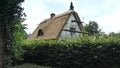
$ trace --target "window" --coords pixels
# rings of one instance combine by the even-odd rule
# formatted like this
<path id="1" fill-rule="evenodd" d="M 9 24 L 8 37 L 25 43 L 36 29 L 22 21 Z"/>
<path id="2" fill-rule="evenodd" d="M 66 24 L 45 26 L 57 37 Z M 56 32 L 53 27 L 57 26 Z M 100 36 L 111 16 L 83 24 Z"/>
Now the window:
<path id="1" fill-rule="evenodd" d="M 75 28 L 74 27 L 70 27 L 70 32 L 72 38 L 75 34 Z"/>
<path id="2" fill-rule="evenodd" d="M 38 30 L 38 35 L 36 36 L 43 36 L 43 32 L 40 28 L 40 30 Z"/>
<path id="3" fill-rule="evenodd" d="M 70 27 L 70 33 L 72 38 L 75 34 L 75 32 L 76 28 L 75 30 L 76 26 L 75 20 L 71 20 Z"/>

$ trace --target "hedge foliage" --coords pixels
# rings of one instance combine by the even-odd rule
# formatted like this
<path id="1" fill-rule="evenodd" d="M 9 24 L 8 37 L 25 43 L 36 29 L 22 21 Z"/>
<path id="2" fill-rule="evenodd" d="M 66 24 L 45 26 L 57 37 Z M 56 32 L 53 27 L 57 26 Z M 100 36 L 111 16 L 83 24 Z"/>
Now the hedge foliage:
<path id="1" fill-rule="evenodd" d="M 24 44 L 23 48 L 25 51 L 24 55 L 23 56 L 24 61 L 23 62 L 31 63 L 35 63 L 41 65 L 45 65 L 57 68 L 119 68 L 120 66 L 120 36 L 110 36 L 106 35 L 104 36 L 99 36 L 87 37 L 89 36 L 80 37 L 77 39 L 75 38 L 71 40 L 28 40 L 24 41 L 23 46 Z"/>

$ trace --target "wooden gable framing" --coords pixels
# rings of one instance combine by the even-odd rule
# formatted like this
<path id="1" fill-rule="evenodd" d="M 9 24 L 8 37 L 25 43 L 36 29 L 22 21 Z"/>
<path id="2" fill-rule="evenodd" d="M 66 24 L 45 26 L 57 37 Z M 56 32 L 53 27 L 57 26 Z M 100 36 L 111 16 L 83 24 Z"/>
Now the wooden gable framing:
<path id="1" fill-rule="evenodd" d="M 82 23 L 77 13 L 77 12 L 74 11 L 74 10 L 71 10 L 67 11 L 61 14 L 55 16 L 51 18 L 46 19 L 42 22 L 39 24 L 39 25 L 34 31 L 28 38 L 29 39 L 58 39 L 60 34 L 63 29 L 63 28 L 67 22 L 71 14 L 73 14 L 76 19 L 76 23 L 77 21 L 80 29 L 81 29 L 82 25 Z M 41 33 L 40 36 L 38 36 L 39 34 L 37 33 Z M 41 35 L 42 34 L 44 35 Z"/>

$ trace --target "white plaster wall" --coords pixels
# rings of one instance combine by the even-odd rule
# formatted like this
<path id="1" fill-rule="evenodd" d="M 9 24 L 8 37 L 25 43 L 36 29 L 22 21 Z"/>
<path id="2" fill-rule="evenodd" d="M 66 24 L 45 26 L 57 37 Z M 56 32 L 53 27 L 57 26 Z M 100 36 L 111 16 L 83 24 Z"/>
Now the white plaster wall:
<path id="1" fill-rule="evenodd" d="M 73 24 L 73 28 L 74 26 L 76 31 L 80 31 L 80 29 L 77 23 L 75 22 L 71 22 L 72 20 L 76 20 L 74 16 L 72 15 L 71 15 L 68 20 L 66 24 L 63 29 L 64 29 L 70 30 L 70 28 Z M 70 39 L 74 37 L 77 37 L 81 34 L 79 33 L 74 33 L 76 34 L 72 37 L 71 38 L 71 33 L 68 31 L 62 31 L 59 37 L 59 39 L 67 39 L 65 38 Z"/>

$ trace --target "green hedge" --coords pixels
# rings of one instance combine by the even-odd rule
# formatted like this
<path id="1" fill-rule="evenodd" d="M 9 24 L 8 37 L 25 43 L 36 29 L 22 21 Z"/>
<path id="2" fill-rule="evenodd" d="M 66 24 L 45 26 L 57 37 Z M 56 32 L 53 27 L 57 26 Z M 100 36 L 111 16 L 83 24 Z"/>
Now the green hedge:
<path id="1" fill-rule="evenodd" d="M 106 36 L 108 35 L 104 36 L 99 37 L 99 36 L 94 37 L 90 37 L 84 36 L 86 37 L 80 37 L 79 39 L 67 40 L 62 40 L 64 41 L 58 40 L 28 40 L 24 42 L 24 44 L 23 48 L 25 51 L 24 55 L 23 56 L 24 61 L 22 62 L 29 63 L 36 63 L 36 64 L 49 66 L 57 68 L 116 68 L 120 67 L 120 39 L 118 37 L 114 36 Z"/>

